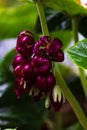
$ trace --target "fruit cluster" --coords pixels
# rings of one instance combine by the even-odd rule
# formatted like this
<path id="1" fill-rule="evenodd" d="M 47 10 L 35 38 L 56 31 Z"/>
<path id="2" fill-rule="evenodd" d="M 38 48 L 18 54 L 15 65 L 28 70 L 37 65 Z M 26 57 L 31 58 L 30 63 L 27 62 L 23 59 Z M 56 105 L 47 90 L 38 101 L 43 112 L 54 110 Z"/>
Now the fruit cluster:
<path id="1" fill-rule="evenodd" d="M 35 101 L 39 101 L 42 96 L 44 95 L 48 95 L 48 93 L 52 93 L 53 90 L 56 83 L 56 80 L 54 75 L 52 71 L 52 61 L 58 62 L 62 62 L 64 59 L 64 54 L 61 48 L 63 44 L 62 43 L 58 38 L 54 38 L 53 40 L 48 36 L 43 36 L 36 42 L 35 43 L 34 36 L 30 31 L 24 30 L 26 31 L 21 32 L 18 37 L 16 47 L 16 49 L 19 54 L 14 59 L 12 64 L 15 76 L 16 76 L 15 85 L 15 92 L 18 98 L 21 98 L 22 95 L 28 92 L 32 96 Z M 59 109 L 58 105 L 59 106 L 61 106 L 63 99 L 62 101 L 62 97 L 60 102 L 59 103 L 58 98 L 56 102 L 54 102 L 52 94 L 49 95 L 51 95 L 50 98 L 51 104 L 55 109 L 57 112 Z"/>

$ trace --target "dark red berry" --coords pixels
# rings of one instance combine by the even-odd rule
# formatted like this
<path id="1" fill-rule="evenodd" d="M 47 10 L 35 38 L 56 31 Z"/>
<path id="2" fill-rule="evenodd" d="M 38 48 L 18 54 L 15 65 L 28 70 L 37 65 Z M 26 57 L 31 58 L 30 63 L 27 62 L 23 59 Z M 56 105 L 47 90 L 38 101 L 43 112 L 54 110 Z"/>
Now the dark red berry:
<path id="1" fill-rule="evenodd" d="M 61 49 L 57 52 L 49 53 L 50 58 L 52 61 L 61 62 L 64 60 L 64 53 Z"/>
<path id="2" fill-rule="evenodd" d="M 35 74 L 30 63 L 31 62 L 27 62 L 25 63 L 24 63 L 20 65 L 19 65 L 14 69 L 14 73 L 17 78 L 23 77 L 24 79 L 31 83 L 33 82 L 35 78 Z"/>
<path id="3" fill-rule="evenodd" d="M 62 50 L 61 49 L 62 45 L 63 45 L 61 41 L 57 38 L 53 39 L 53 40 L 50 45 L 48 49 L 49 58 L 54 61 L 61 62 L 64 60 L 64 54 Z"/>
<path id="4" fill-rule="evenodd" d="M 14 90 L 16 94 L 18 99 L 20 99 L 22 95 L 23 95 L 29 91 L 31 87 L 29 83 L 25 81 L 24 80 L 23 78 L 19 79 L 20 78 L 16 78 L 15 85 L 15 90 Z"/>
<path id="5" fill-rule="evenodd" d="M 36 55 L 47 55 L 47 49 L 51 41 L 51 38 L 48 36 L 43 36 L 35 43 L 33 51 L 35 54 Z"/>
<path id="6" fill-rule="evenodd" d="M 50 72 L 44 76 L 40 76 L 40 75 L 37 76 L 36 85 L 38 89 L 46 93 L 47 93 L 52 90 L 54 86 L 56 81 L 55 82 L 55 78 L 53 74 L 53 73 Z"/>
<path id="7" fill-rule="evenodd" d="M 30 63 L 27 63 L 23 65 L 23 75 L 24 79 L 31 83 L 33 82 L 36 76 L 34 72 Z"/>
<path id="8" fill-rule="evenodd" d="M 32 59 L 31 63 L 35 72 L 36 73 L 40 75 L 44 75 L 48 73 L 50 71 L 51 67 L 51 62 L 48 58 L 41 56 L 34 56 Z"/>
<path id="9" fill-rule="evenodd" d="M 18 54 L 14 59 L 12 63 L 13 69 L 14 69 L 19 65 L 24 63 L 25 61 L 24 57 L 20 54 Z"/>
<path id="10" fill-rule="evenodd" d="M 54 38 L 51 42 L 49 47 L 49 51 L 53 51 L 54 52 L 55 51 L 56 52 L 60 50 L 63 45 L 62 41 L 60 39 L 56 38 Z"/>
<path id="11" fill-rule="evenodd" d="M 19 65 L 14 69 L 14 73 L 17 78 L 23 77 L 23 65 L 21 65 L 23 64 Z"/>
<path id="12" fill-rule="evenodd" d="M 33 51 L 34 37 L 32 33 L 26 30 L 22 32 L 19 34 L 18 40 L 17 38 L 16 50 L 25 57 L 29 56 L 30 57 L 31 56 Z"/>

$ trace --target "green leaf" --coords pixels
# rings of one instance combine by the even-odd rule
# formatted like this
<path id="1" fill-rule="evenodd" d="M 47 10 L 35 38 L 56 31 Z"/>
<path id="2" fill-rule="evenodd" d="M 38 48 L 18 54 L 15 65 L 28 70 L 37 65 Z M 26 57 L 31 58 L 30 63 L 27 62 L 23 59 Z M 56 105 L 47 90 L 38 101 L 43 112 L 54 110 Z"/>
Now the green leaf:
<path id="1" fill-rule="evenodd" d="M 26 29 L 32 31 L 34 34 L 35 30 L 35 25 L 37 17 L 37 12 L 35 4 L 27 3 L 23 2 L 23 4 L 21 4 L 21 1 L 19 5 L 20 6 L 15 6 L 11 8 L 5 8 L 1 11 L 0 12 L 0 29 L 3 31 L 0 31 L 0 39 L 7 38 L 17 37 L 20 32 Z M 7 20 L 8 19 L 10 20 Z"/>
<path id="2" fill-rule="evenodd" d="M 10 52 L 8 52 L 0 62 L 0 84 L 2 84 L 8 82 L 12 82 L 10 81 L 14 79 L 14 78 L 12 66 L 12 62 L 14 58 L 16 55 L 15 51 L 14 50 L 13 48 Z"/>
<path id="3" fill-rule="evenodd" d="M 87 69 L 87 39 L 83 39 L 85 40 L 80 41 L 73 46 L 67 50 L 68 53 L 71 58 L 78 66 L 83 68 L 86 69 Z"/>
<path id="4" fill-rule="evenodd" d="M 28 96 L 28 97 L 20 99 L 20 100 L 17 99 L 15 103 L 13 105 L 9 105 L 1 107 L 0 108 L 0 125 L 3 129 L 3 127 L 9 128 L 8 127 L 12 128 L 10 127 L 20 127 L 27 126 L 33 130 L 35 130 L 35 128 L 39 130 L 40 130 L 41 126 L 43 122 L 43 116 L 45 116 L 46 109 L 44 107 L 44 103 L 42 99 L 40 102 L 36 103 Z"/>
<path id="5" fill-rule="evenodd" d="M 43 3 L 52 8 L 59 11 L 66 13 L 70 15 L 83 15 L 81 14 L 86 15 L 87 15 L 87 8 L 83 7 L 78 1 L 79 0 L 50 0 L 46 1 L 48 0 L 43 0 Z"/>

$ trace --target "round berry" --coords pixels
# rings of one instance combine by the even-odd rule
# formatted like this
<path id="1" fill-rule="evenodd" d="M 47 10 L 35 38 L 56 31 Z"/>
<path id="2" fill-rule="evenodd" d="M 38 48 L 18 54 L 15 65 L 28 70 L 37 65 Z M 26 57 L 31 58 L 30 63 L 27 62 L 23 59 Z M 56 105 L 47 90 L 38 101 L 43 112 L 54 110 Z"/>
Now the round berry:
<path id="1" fill-rule="evenodd" d="M 26 30 L 22 32 L 19 34 L 18 40 L 17 38 L 16 50 L 25 57 L 29 56 L 30 57 L 31 56 L 33 52 L 34 38 L 33 34 L 30 32 Z"/>
<path id="2" fill-rule="evenodd" d="M 18 98 L 19 99 L 20 99 L 22 95 L 23 95 L 29 91 L 31 87 L 29 83 L 25 81 L 24 80 L 23 78 L 19 79 L 20 78 L 16 78 L 15 85 L 15 90 L 14 90 Z"/>
<path id="3" fill-rule="evenodd" d="M 34 56 L 32 59 L 31 63 L 35 72 L 36 73 L 40 75 L 44 75 L 48 73 L 50 71 L 51 67 L 51 62 L 48 58 L 41 56 Z"/>
<path id="4" fill-rule="evenodd" d="M 35 54 L 36 55 L 47 55 L 47 50 L 49 45 L 51 41 L 51 38 L 48 36 L 43 36 L 35 43 L 33 51 Z"/>
<path id="5" fill-rule="evenodd" d="M 56 81 L 55 82 L 55 78 L 53 74 L 53 73 L 50 72 L 44 76 L 42 76 L 38 75 L 36 80 L 36 84 L 37 88 L 45 93 L 47 93 L 52 90 L 54 86 Z"/>
<path id="6" fill-rule="evenodd" d="M 14 69 L 19 65 L 25 62 L 25 61 L 24 57 L 20 54 L 18 54 L 14 59 L 12 63 L 13 69 Z"/>
<path id="7" fill-rule="evenodd" d="M 57 38 L 53 39 L 53 40 L 50 45 L 48 49 L 49 58 L 54 61 L 61 62 L 64 60 L 64 54 L 62 50 L 61 51 L 62 44 L 63 46 L 62 42 L 63 41 L 61 41 Z"/>

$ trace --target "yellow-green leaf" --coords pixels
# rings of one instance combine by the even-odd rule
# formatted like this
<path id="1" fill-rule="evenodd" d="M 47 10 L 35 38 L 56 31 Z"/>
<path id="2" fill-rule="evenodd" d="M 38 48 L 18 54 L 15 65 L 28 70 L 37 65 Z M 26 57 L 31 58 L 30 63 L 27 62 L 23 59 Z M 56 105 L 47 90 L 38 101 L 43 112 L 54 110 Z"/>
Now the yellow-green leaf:
<path id="1" fill-rule="evenodd" d="M 68 14 L 73 16 L 74 15 L 87 15 L 87 8 L 85 7 L 81 4 L 80 4 L 78 0 L 42 0 L 44 4 L 45 4 L 50 7 L 54 9 Z"/>

